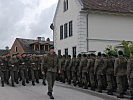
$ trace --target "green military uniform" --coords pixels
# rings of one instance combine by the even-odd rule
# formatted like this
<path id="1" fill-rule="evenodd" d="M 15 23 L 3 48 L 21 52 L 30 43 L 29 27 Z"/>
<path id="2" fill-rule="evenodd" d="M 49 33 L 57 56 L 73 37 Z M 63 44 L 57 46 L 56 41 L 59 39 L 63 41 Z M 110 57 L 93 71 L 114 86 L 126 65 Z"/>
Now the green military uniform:
<path id="1" fill-rule="evenodd" d="M 72 75 L 73 85 L 76 86 L 76 56 L 72 58 L 70 65 L 70 70 Z"/>
<path id="2" fill-rule="evenodd" d="M 77 77 L 77 82 L 78 86 L 81 86 L 81 75 L 82 77 L 80 67 L 81 55 L 79 57 L 79 54 L 76 60 L 76 65 Z"/>
<path id="3" fill-rule="evenodd" d="M 65 74 L 65 59 L 66 61 L 65 56 L 63 56 L 60 62 L 60 66 L 61 76 L 61 80 L 64 84 L 65 82 L 65 77 L 66 79 Z"/>
<path id="4" fill-rule="evenodd" d="M 105 74 L 104 70 L 107 65 L 107 63 L 105 59 L 101 57 L 98 57 L 95 62 L 94 69 L 94 74 L 96 74 L 98 85 L 98 92 L 100 92 L 101 93 L 103 89 L 105 82 L 104 84 L 105 79 L 104 81 L 103 78 Z"/>
<path id="5" fill-rule="evenodd" d="M 27 62 L 26 57 L 21 57 L 19 60 L 20 68 L 20 72 L 22 79 L 22 85 L 25 86 L 26 85 L 25 82 L 25 80 L 27 84 L 29 80 L 28 75 Z"/>
<path id="6" fill-rule="evenodd" d="M 87 88 L 88 83 L 87 80 L 87 63 L 88 61 L 85 55 L 83 55 L 83 57 L 80 62 L 80 66 L 79 66 L 82 73 L 82 79 L 81 80 L 83 88 Z"/>
<path id="7" fill-rule="evenodd" d="M 124 94 L 127 88 L 126 84 L 127 86 L 126 82 L 127 84 L 126 80 L 127 82 L 127 72 L 126 74 L 127 68 L 127 61 L 121 54 L 119 57 L 115 59 L 114 70 L 114 75 L 116 76 L 117 86 L 117 90 L 120 95 L 117 97 L 123 98 L 123 94 Z"/>
<path id="8" fill-rule="evenodd" d="M 129 87 L 131 95 L 131 99 L 133 99 L 133 57 L 130 57 L 129 61 L 128 59 L 127 68 L 127 75 L 129 82 Z"/>
<path id="9" fill-rule="evenodd" d="M 71 75 L 70 68 L 69 64 L 70 66 L 71 57 L 67 57 L 69 58 L 66 58 L 65 65 L 65 67 L 67 79 L 68 84 L 71 84 Z"/>
<path id="10" fill-rule="evenodd" d="M 9 61 L 9 67 L 10 65 L 9 69 L 11 78 L 12 86 L 14 86 L 14 82 L 16 82 L 18 85 L 18 65 L 17 67 L 18 60 L 17 59 L 13 57 L 13 59 L 12 57 Z"/>
<path id="11" fill-rule="evenodd" d="M 45 58 L 44 55 L 41 59 L 41 69 L 43 82 L 42 83 L 45 87 L 46 85 L 46 80 L 47 68 L 44 62 L 45 62 Z"/>
<path id="12" fill-rule="evenodd" d="M 89 59 L 87 65 L 90 78 L 91 88 L 91 90 L 95 90 L 96 86 L 95 80 L 94 69 L 95 60 L 96 59 L 93 58 Z"/>
<path id="13" fill-rule="evenodd" d="M 56 73 L 58 72 L 59 68 L 59 63 L 58 56 L 56 54 L 52 54 L 48 53 L 46 57 L 45 56 L 45 60 L 44 63 L 47 68 L 47 75 L 48 89 L 48 93 L 52 94 L 51 93 L 53 92 L 53 88 L 56 78 Z"/>
<path id="14" fill-rule="evenodd" d="M 113 90 L 116 88 L 114 76 L 114 64 L 115 58 L 111 56 L 109 58 L 108 56 L 107 65 L 105 69 L 106 75 L 107 84 L 107 88 L 108 92 L 107 92 L 109 95 L 113 95 Z"/>
<path id="15" fill-rule="evenodd" d="M 0 74 L 2 87 L 4 87 L 5 78 L 4 80 L 4 78 L 6 74 L 6 67 L 3 61 L 3 58 L 0 58 Z"/>

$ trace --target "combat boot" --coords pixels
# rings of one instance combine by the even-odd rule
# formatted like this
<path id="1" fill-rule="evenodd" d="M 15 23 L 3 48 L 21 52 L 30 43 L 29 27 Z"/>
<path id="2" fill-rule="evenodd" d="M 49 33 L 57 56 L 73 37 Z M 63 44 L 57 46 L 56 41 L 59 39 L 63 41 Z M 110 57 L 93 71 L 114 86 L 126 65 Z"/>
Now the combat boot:
<path id="1" fill-rule="evenodd" d="M 121 92 L 117 97 L 118 98 L 124 98 L 124 96 Z"/>
<path id="2" fill-rule="evenodd" d="M 25 86 L 26 86 L 25 82 L 23 80 L 22 85 Z"/>
<path id="3" fill-rule="evenodd" d="M 39 85 L 39 80 L 37 78 L 36 83 L 38 83 Z"/>
<path id="4" fill-rule="evenodd" d="M 33 81 L 32 80 L 32 85 L 35 86 L 35 82 Z"/>
<path id="5" fill-rule="evenodd" d="M 12 83 L 12 87 L 15 87 L 14 83 Z"/>
<path id="6" fill-rule="evenodd" d="M 113 95 L 113 92 L 112 91 L 108 91 L 107 94 L 109 95 Z"/>
<path id="7" fill-rule="evenodd" d="M 46 86 L 46 82 L 44 81 L 41 83 L 45 86 Z"/>
<path id="8" fill-rule="evenodd" d="M 4 87 L 4 82 L 2 80 L 1 84 L 2 82 L 2 87 Z"/>
<path id="9" fill-rule="evenodd" d="M 26 80 L 26 83 L 29 84 L 29 82 L 30 81 Z"/>
<path id="10" fill-rule="evenodd" d="M 49 99 L 54 99 L 54 98 L 51 92 L 48 92 L 47 95 L 51 98 Z"/>

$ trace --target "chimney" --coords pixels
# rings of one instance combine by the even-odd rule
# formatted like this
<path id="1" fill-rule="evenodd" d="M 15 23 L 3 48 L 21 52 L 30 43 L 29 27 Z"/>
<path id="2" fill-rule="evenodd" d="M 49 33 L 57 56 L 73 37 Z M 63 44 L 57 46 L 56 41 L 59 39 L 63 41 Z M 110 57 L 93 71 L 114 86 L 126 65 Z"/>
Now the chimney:
<path id="1" fill-rule="evenodd" d="M 50 42 L 50 39 L 48 38 L 47 37 L 46 41 Z"/>
<path id="2" fill-rule="evenodd" d="M 37 37 L 38 42 L 39 42 L 43 39 L 41 37 Z"/>

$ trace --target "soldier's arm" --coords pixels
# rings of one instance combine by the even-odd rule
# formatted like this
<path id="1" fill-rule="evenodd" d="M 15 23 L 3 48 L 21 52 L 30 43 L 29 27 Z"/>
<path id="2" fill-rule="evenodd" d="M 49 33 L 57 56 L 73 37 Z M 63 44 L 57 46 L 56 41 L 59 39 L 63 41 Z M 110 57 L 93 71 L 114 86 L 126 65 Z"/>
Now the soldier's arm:
<path id="1" fill-rule="evenodd" d="M 118 74 L 117 73 L 118 65 L 118 59 L 115 59 L 114 68 L 114 75 Z"/>
<path id="2" fill-rule="evenodd" d="M 94 66 L 94 74 L 96 74 L 96 72 L 98 65 L 98 59 L 96 59 Z"/>
<path id="3" fill-rule="evenodd" d="M 127 77 L 129 78 L 131 71 L 131 64 L 130 60 L 128 60 L 127 67 Z"/>

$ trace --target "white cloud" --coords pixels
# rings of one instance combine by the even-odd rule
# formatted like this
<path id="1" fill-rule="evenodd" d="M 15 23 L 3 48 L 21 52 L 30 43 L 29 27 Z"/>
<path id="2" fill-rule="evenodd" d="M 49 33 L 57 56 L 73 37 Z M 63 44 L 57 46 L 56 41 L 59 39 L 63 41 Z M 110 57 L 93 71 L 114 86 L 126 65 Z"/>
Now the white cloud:
<path id="1" fill-rule="evenodd" d="M 52 21 L 56 6 L 58 0 L 0 0 L 0 39 L 1 45 L 0 43 L 0 48 L 3 48 L 8 45 L 8 46 L 12 47 L 11 46 L 14 41 L 16 37 L 29 38 L 36 38 L 36 36 L 43 36 L 52 38 L 52 33 L 51 35 L 49 34 L 51 31 L 49 28 L 49 26 Z"/>

